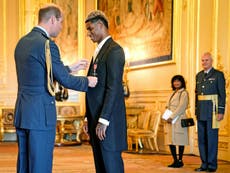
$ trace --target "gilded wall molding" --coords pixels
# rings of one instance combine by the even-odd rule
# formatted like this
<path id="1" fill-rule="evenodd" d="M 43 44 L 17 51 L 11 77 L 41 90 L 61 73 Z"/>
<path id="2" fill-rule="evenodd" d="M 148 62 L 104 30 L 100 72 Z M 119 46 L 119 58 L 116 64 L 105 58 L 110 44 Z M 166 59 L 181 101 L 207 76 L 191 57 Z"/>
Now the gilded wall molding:
<path id="1" fill-rule="evenodd" d="M 2 53 L 0 53 L 0 88 L 5 88 L 6 86 L 7 69 L 7 49 L 7 37 L 6 39 L 7 34 L 6 32 L 7 28 L 6 24 L 7 16 L 7 10 L 6 8 L 7 0 L 2 0 L 1 3 L 2 11 L 1 9 L 2 23 L 2 29 L 1 27 L 2 32 L 1 34 L 2 34 L 0 38 L 2 38 Z"/>
<path id="2" fill-rule="evenodd" d="M 181 58 L 177 58 L 180 57 L 181 57 L 182 37 L 181 35 L 182 31 L 182 19 L 183 1 L 179 0 L 176 0 L 172 2 L 174 3 L 173 6 L 173 41 L 172 54 L 173 58 L 176 63 L 177 69 L 177 73 L 180 73 L 181 71 Z"/>
<path id="3" fill-rule="evenodd" d="M 217 60 L 217 69 L 223 72 L 225 77 L 226 83 L 226 104 L 225 115 L 228 115 L 230 111 L 229 108 L 230 110 L 230 99 L 229 101 L 230 93 L 230 74 L 228 70 L 225 70 L 225 68 L 223 64 L 223 59 L 221 55 L 219 53 L 216 58 Z M 229 116 L 225 116 L 224 120 L 221 123 L 220 135 L 225 136 L 226 136 L 230 135 L 230 130 L 229 132 L 230 126 L 228 122 L 230 121 L 230 120 Z"/>
<path id="4" fill-rule="evenodd" d="M 213 17 L 212 15 L 213 21 L 212 19 L 213 23 L 212 36 L 213 36 L 212 41 L 212 53 L 214 57 L 218 57 L 218 23 L 219 15 L 218 17 L 219 6 L 218 1 L 220 0 L 214 0 L 213 3 Z M 215 65 L 214 66 L 218 65 L 217 64 L 217 61 L 214 61 Z"/>

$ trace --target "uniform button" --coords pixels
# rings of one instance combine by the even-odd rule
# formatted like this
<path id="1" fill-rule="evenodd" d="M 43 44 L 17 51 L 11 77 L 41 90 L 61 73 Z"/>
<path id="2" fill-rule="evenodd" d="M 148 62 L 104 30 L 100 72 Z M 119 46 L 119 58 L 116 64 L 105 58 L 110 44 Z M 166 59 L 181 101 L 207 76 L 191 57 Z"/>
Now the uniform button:
<path id="1" fill-rule="evenodd" d="M 205 88 L 204 84 L 202 87 L 203 88 Z"/>
<path id="2" fill-rule="evenodd" d="M 53 100 L 51 103 L 52 104 L 54 104 Z"/>

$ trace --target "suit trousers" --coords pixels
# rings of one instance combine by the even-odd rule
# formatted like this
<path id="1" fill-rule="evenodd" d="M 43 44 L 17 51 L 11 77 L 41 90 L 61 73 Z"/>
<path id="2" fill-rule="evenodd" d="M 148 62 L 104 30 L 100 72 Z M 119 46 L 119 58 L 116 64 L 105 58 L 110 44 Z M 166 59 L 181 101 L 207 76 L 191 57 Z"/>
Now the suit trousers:
<path id="1" fill-rule="evenodd" d="M 212 120 L 202 121 L 198 120 L 198 141 L 200 156 L 202 163 L 201 167 L 207 169 L 205 168 L 217 169 L 217 163 L 218 145 L 218 129 L 212 129 Z"/>
<path id="2" fill-rule="evenodd" d="M 55 138 L 56 129 L 55 128 L 50 130 L 36 130 L 26 129 L 16 128 L 17 137 L 18 143 L 18 147 L 19 153 L 18 151 L 17 169 L 17 173 L 52 173 L 52 168 L 53 154 Z"/>
<path id="3" fill-rule="evenodd" d="M 123 152 L 119 151 L 106 151 L 100 143 L 99 139 L 95 139 L 98 141 L 96 143 L 94 140 L 94 145 L 92 145 L 93 153 L 94 157 L 94 161 L 96 170 L 96 173 L 124 173 L 124 165 L 123 160 L 121 154 Z"/>

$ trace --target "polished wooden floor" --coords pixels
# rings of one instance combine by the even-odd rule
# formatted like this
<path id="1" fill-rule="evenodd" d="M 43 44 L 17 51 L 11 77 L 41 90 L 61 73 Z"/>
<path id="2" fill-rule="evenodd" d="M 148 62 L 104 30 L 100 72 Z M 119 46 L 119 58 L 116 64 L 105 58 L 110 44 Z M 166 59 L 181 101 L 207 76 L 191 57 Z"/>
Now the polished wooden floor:
<path id="1" fill-rule="evenodd" d="M 184 162 L 185 164 L 183 168 L 168 168 L 167 165 L 171 163 L 171 156 L 168 154 L 158 154 L 154 153 L 150 154 L 142 154 L 124 152 L 123 155 L 126 173 L 170 173 L 193 173 L 195 168 L 199 167 L 200 163 L 199 157 L 190 155 L 184 155 Z M 95 173 L 94 169 L 93 158 L 90 146 L 85 144 L 79 146 L 75 146 L 55 147 L 54 154 L 53 173 Z M 17 147 L 16 143 L 12 142 L 10 143 L 2 142 L 0 145 L 0 173 L 15 173 L 16 171 Z M 230 163 L 223 161 L 218 161 L 219 167 L 217 173 L 226 173 L 230 172 Z"/>

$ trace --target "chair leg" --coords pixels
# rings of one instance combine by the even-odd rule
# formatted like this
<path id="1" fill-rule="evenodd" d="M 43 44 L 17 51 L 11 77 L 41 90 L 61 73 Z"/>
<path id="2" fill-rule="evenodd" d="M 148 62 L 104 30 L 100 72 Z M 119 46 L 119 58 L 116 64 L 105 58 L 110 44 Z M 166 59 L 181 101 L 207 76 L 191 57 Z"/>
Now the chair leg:
<path id="1" fill-rule="evenodd" d="M 159 148 L 157 142 L 157 137 L 154 137 L 154 144 L 157 152 L 158 150 L 159 152 Z"/>
<path id="2" fill-rule="evenodd" d="M 136 147 L 135 145 L 136 149 L 136 153 L 138 150 L 138 146 L 139 138 L 135 138 L 135 143 Z"/>
<path id="3" fill-rule="evenodd" d="M 143 148 L 143 144 L 142 143 L 141 138 L 138 138 L 138 143 L 141 149 Z"/>
<path id="4" fill-rule="evenodd" d="M 154 150 L 151 140 L 151 138 L 147 138 L 148 144 L 150 146 L 151 150 Z"/>
<path id="5" fill-rule="evenodd" d="M 132 137 L 128 137 L 128 150 L 132 150 Z"/>

